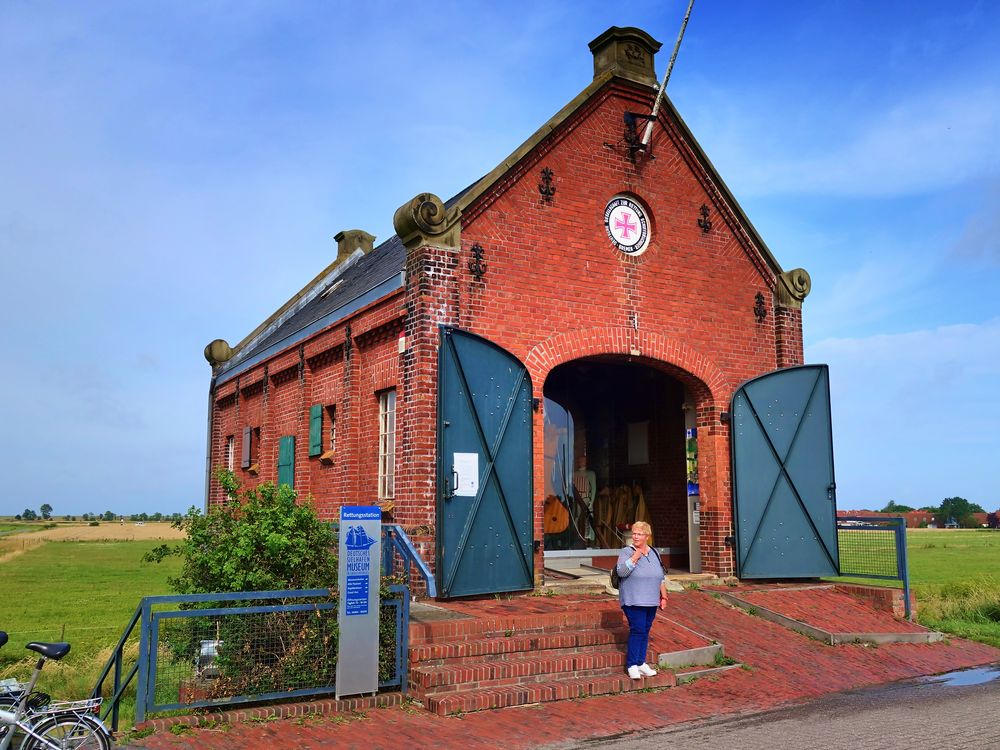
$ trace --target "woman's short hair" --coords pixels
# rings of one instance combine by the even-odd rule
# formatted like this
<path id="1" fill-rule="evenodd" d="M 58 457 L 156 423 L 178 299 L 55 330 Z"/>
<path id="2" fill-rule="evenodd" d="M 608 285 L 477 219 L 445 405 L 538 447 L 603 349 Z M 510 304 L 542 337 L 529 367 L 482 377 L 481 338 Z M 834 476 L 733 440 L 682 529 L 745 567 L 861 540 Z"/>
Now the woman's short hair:
<path id="1" fill-rule="evenodd" d="M 631 531 L 635 532 L 639 532 L 643 533 L 647 535 L 651 535 L 652 531 L 651 526 L 647 522 L 641 521 L 635 521 L 631 527 Z"/>

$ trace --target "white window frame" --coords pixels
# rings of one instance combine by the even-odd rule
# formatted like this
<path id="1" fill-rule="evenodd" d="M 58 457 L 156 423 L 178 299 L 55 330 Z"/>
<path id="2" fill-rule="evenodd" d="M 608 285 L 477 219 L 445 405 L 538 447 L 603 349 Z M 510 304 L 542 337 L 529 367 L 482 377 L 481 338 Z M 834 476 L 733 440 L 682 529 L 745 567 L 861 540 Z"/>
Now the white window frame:
<path id="1" fill-rule="evenodd" d="M 378 498 L 382 500 L 394 498 L 395 452 L 395 428 L 396 390 L 392 388 L 381 392 L 379 396 L 379 442 L 378 465 Z"/>
<path id="2" fill-rule="evenodd" d="M 225 452 L 225 464 L 228 471 L 233 471 L 235 466 L 235 435 L 230 435 L 226 437 Z"/>

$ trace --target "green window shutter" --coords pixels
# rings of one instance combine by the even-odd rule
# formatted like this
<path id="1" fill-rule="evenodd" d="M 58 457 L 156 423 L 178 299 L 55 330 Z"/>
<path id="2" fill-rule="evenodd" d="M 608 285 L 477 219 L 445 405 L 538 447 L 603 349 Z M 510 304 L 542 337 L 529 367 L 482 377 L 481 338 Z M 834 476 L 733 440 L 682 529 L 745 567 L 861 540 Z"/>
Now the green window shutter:
<path id="1" fill-rule="evenodd" d="M 323 451 L 323 406 L 320 404 L 316 404 L 310 407 L 309 430 L 309 451 L 308 455 L 312 457 L 320 455 Z"/>
<path id="2" fill-rule="evenodd" d="M 243 430 L 241 460 L 241 468 L 246 469 L 251 466 L 251 453 L 252 431 L 252 427 L 245 427 Z"/>
<path id="3" fill-rule="evenodd" d="M 278 485 L 286 484 L 294 488 L 294 466 L 295 436 L 281 436 L 279 444 L 278 469 Z"/>

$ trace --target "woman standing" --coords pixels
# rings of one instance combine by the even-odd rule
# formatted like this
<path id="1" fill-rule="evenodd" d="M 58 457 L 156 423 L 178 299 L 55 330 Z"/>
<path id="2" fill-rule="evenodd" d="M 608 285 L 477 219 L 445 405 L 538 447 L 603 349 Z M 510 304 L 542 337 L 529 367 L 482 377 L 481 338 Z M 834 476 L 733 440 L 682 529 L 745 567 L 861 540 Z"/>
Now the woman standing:
<path id="1" fill-rule="evenodd" d="M 620 604 L 629 624 L 629 633 L 626 664 L 629 677 L 635 679 L 654 676 L 657 672 L 644 662 L 648 648 L 649 633 L 658 607 L 665 610 L 666 598 L 665 573 L 657 553 L 648 544 L 652 530 L 648 523 L 637 521 L 631 527 L 631 545 L 624 548 L 618 556 L 617 571 L 620 578 L 619 589 Z"/>

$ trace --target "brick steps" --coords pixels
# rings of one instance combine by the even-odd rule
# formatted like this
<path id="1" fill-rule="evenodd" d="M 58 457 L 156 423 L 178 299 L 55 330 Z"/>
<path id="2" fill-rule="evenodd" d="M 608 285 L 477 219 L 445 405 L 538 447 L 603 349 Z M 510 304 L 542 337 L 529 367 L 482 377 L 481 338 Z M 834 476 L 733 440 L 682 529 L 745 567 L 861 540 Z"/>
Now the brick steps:
<path id="1" fill-rule="evenodd" d="M 444 716 L 475 711 L 510 707 L 538 703 L 633 691 L 642 689 L 674 687 L 677 683 L 677 678 L 672 672 L 663 672 L 651 678 L 632 680 L 619 669 L 618 674 L 554 680 L 546 682 L 474 689 L 450 693 L 428 695 L 425 701 L 426 708 L 436 714 Z"/>
<path id="2" fill-rule="evenodd" d="M 435 714 L 446 715 L 653 688 L 674 687 L 683 677 L 681 673 L 663 670 L 651 679 L 631 680 L 625 672 L 627 631 L 618 603 L 513 615 L 490 612 L 484 616 L 419 623 L 410 629 L 410 694 Z M 679 645 L 698 637 L 665 619 L 657 623 L 663 641 Z M 646 662 L 656 665 L 656 652 L 651 649 Z"/>
<path id="3" fill-rule="evenodd" d="M 436 666 L 444 663 L 463 664 L 479 662 L 485 657 L 496 659 L 516 658 L 524 653 L 563 652 L 570 650 L 597 649 L 623 643 L 627 640 L 627 631 L 619 628 L 612 630 L 585 630 L 523 635 L 516 635 L 438 643 L 428 643 L 410 648 L 410 664 L 420 666 Z"/>
<path id="4" fill-rule="evenodd" d="M 617 606 L 597 609 L 542 615 L 535 614 L 498 617 L 473 618 L 425 623 L 410 623 L 409 641 L 410 647 L 443 642 L 452 643 L 502 637 L 560 633 L 576 630 L 609 629 L 621 628 L 623 615 Z"/>
<path id="5" fill-rule="evenodd" d="M 618 674 L 623 673 L 625 657 L 619 648 L 608 647 L 604 650 L 577 653 L 551 652 L 504 660 L 458 664 L 449 663 L 435 666 L 422 666 L 411 669 L 410 683 L 425 691 L 462 688 L 463 684 L 470 687 L 483 687 L 487 684 L 498 685 L 547 680 L 560 674 L 570 677 L 587 676 L 602 674 Z"/>

